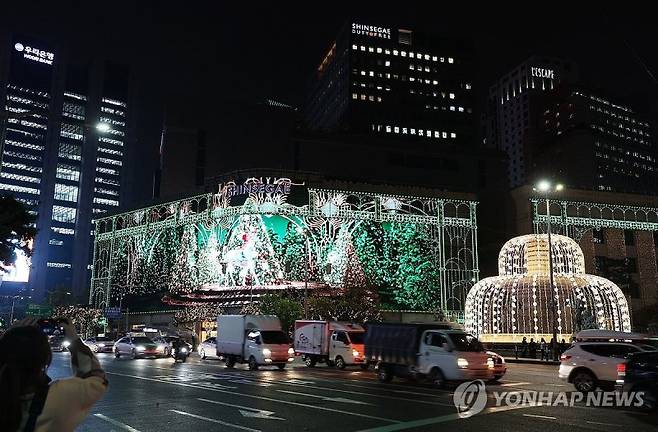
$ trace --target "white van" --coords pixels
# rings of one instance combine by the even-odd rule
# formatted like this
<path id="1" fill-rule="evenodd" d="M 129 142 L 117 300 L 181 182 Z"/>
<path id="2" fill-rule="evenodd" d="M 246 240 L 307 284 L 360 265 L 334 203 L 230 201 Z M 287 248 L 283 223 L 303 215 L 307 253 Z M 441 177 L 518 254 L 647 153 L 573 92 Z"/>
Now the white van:
<path id="1" fill-rule="evenodd" d="M 343 369 L 349 365 L 360 365 L 365 369 L 368 364 L 365 360 L 364 345 L 365 330 L 361 325 L 357 324 L 331 321 L 295 320 L 294 347 L 296 353 L 301 355 L 307 367 L 313 367 L 318 363 L 325 363 L 330 366 L 335 365 L 338 369 Z"/>

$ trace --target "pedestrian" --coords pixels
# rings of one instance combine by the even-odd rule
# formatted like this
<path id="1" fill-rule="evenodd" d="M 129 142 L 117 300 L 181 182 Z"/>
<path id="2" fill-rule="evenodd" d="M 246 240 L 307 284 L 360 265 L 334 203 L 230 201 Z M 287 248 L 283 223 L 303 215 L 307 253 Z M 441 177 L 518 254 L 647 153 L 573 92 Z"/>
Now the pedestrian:
<path id="1" fill-rule="evenodd" d="M 545 339 L 542 337 L 539 344 L 540 348 L 540 358 L 543 362 L 545 359 L 548 360 L 547 348 Z"/>
<path id="2" fill-rule="evenodd" d="M 558 346 L 557 348 L 557 344 L 554 338 L 551 338 L 550 341 L 549 349 L 550 357 L 547 355 L 547 360 L 554 360 L 554 353 L 557 352 Z"/>
<path id="3" fill-rule="evenodd" d="M 533 338 L 531 338 L 529 344 L 528 343 L 529 356 L 531 359 L 535 359 L 536 357 L 537 345 Z"/>
<path id="4" fill-rule="evenodd" d="M 521 343 L 521 357 L 523 358 L 527 356 L 528 348 L 528 343 L 526 337 L 524 336 Z"/>
<path id="5" fill-rule="evenodd" d="M 561 341 L 559 345 L 559 354 L 561 355 L 566 349 L 566 344 L 565 339 L 561 339 Z"/>
<path id="6" fill-rule="evenodd" d="M 46 373 L 52 359 L 52 354 L 47 337 L 39 327 L 37 318 L 29 318 L 16 323 L 0 337 L 0 395 L 2 395 L 2 408 L 0 412 L 0 424 L 5 432 L 21 432 L 72 431 L 83 422 L 89 410 L 104 394 L 108 385 L 105 374 L 93 353 L 78 337 L 74 326 L 65 317 L 56 320 L 64 329 L 64 337 L 71 355 L 71 367 L 76 376 L 51 382 Z"/>

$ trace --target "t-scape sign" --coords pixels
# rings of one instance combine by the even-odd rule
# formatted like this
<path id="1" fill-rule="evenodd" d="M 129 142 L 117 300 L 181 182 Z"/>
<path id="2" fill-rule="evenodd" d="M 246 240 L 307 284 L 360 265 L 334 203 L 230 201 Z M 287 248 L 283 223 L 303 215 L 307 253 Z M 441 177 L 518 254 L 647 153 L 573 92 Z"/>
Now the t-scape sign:
<path id="1" fill-rule="evenodd" d="M 391 29 L 377 26 L 359 24 L 357 23 L 352 23 L 352 34 L 364 35 L 372 37 L 377 37 L 385 39 L 391 39 Z"/>
<path id="2" fill-rule="evenodd" d="M 531 74 L 533 77 L 544 78 L 554 79 L 554 71 L 555 70 L 536 67 L 531 67 Z"/>
<path id="3" fill-rule="evenodd" d="M 15 50 L 23 53 L 23 57 L 29 60 L 50 65 L 52 65 L 54 58 L 54 53 L 42 50 L 17 42 L 14 46 Z"/>

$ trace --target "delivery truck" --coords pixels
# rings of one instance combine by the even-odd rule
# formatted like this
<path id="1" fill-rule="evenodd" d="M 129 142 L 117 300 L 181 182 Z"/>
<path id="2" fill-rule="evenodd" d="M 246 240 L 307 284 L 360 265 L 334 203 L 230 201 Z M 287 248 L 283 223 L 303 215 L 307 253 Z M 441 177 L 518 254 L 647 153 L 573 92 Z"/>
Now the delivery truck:
<path id="1" fill-rule="evenodd" d="M 477 338 L 449 323 L 435 324 L 371 323 L 367 325 L 365 343 L 366 359 L 375 364 L 379 381 L 388 383 L 395 377 L 410 377 L 416 379 L 427 379 L 437 387 L 443 387 L 447 381 L 463 381 L 477 379 L 490 380 L 493 376 L 494 362 L 487 354 Z"/>
<path id="2" fill-rule="evenodd" d="M 360 365 L 364 369 L 368 367 L 364 354 L 364 341 L 365 331 L 362 325 L 331 321 L 297 320 L 295 324 L 294 341 L 294 349 L 297 354 L 301 354 L 303 360 L 308 367 L 313 367 L 318 363 L 325 363 L 330 366 L 335 365 L 338 369 L 343 369 L 349 365 Z"/>
<path id="3" fill-rule="evenodd" d="M 280 369 L 284 369 L 287 363 L 294 361 L 294 350 L 290 347 L 288 337 L 282 330 L 280 321 L 276 316 L 260 315 L 220 315 L 217 319 L 217 326 L 216 351 L 218 357 L 223 357 L 227 367 L 231 368 L 237 363 L 247 363 L 250 370 L 255 370 L 262 365 L 275 365 Z"/>

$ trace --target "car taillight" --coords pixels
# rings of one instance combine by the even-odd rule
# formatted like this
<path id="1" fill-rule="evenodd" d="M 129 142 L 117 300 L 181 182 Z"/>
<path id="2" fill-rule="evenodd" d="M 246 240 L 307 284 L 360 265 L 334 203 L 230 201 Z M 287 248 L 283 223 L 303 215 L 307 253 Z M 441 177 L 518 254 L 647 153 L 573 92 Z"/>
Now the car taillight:
<path id="1" fill-rule="evenodd" d="M 569 360 L 572 356 L 570 355 L 562 354 L 560 357 L 560 361 L 565 361 Z"/>
<path id="2" fill-rule="evenodd" d="M 625 376 L 626 372 L 626 363 L 621 363 L 617 365 L 617 373 L 619 377 L 621 377 Z"/>

